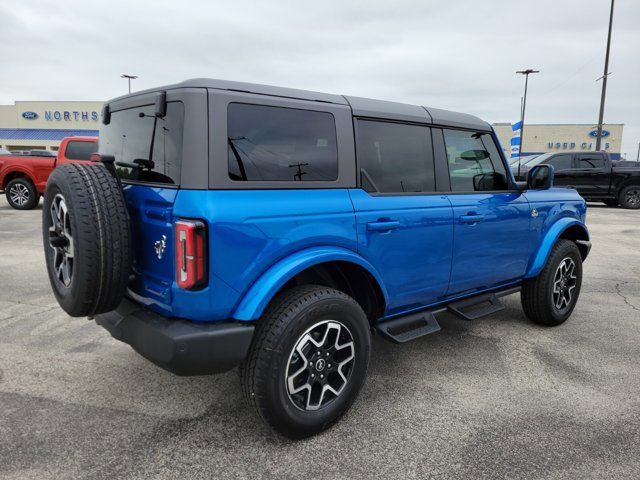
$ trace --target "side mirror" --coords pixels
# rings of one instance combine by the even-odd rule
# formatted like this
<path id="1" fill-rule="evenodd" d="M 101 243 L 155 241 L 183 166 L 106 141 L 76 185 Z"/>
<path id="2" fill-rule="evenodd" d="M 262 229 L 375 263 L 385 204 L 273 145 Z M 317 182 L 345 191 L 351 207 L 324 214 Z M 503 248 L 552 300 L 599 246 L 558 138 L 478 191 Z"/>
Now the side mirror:
<path id="1" fill-rule="evenodd" d="M 161 92 L 156 95 L 155 106 L 155 116 L 163 119 L 166 115 L 167 102 L 166 101 L 166 92 Z"/>
<path id="2" fill-rule="evenodd" d="M 473 178 L 474 191 L 483 191 L 504 190 L 508 190 L 507 182 L 505 178 L 502 174 L 495 172 L 485 173 L 474 175 Z"/>
<path id="3" fill-rule="evenodd" d="M 531 190 L 545 190 L 550 188 L 553 186 L 554 172 L 554 167 L 551 165 L 537 165 L 530 169 L 527 176 L 527 187 Z"/>

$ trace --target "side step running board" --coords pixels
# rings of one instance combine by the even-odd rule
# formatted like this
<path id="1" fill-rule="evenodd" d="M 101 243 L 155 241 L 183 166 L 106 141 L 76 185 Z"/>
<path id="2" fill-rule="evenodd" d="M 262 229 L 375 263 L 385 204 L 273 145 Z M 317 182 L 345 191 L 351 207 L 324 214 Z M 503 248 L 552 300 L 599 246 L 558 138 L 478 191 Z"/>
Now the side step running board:
<path id="1" fill-rule="evenodd" d="M 520 288 L 519 286 L 496 293 L 491 293 L 483 294 L 473 297 L 448 304 L 447 307 L 451 312 L 467 320 L 475 320 L 480 318 L 500 311 L 505 308 L 504 304 L 497 298 L 518 292 Z"/>
<path id="2" fill-rule="evenodd" d="M 440 327 L 434 315 L 431 311 L 425 311 L 397 318 L 380 323 L 375 327 L 378 332 L 388 339 L 396 343 L 404 343 L 422 336 L 439 331 Z"/>
<path id="3" fill-rule="evenodd" d="M 521 288 L 517 286 L 493 293 L 487 293 L 448 304 L 438 306 L 433 310 L 428 310 L 410 314 L 378 323 L 374 328 L 385 338 L 396 343 L 403 343 L 440 330 L 440 326 L 434 316 L 448 310 L 466 320 L 475 320 L 502 310 L 506 308 L 498 298 L 519 292 Z"/>

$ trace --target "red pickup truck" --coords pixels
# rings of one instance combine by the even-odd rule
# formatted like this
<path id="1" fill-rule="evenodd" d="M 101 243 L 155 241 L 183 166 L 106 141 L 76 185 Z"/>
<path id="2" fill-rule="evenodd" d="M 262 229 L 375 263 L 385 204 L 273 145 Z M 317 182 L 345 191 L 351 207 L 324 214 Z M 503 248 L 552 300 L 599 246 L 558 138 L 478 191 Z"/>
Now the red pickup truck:
<path id="1" fill-rule="evenodd" d="M 65 137 L 60 144 L 57 156 L 7 155 L 0 155 L 0 192 L 5 192 L 8 203 L 15 209 L 26 210 L 35 208 L 39 201 L 40 197 L 44 192 L 48 178 L 51 173 L 56 166 L 72 162 L 88 163 L 91 154 L 96 152 L 98 147 L 98 137 Z"/>

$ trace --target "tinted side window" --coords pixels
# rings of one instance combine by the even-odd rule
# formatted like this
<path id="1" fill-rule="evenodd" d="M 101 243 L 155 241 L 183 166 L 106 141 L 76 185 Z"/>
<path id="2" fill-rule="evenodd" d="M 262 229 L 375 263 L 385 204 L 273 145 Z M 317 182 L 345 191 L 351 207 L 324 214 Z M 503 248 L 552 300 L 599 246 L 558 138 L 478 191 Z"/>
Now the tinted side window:
<path id="1" fill-rule="evenodd" d="M 66 158 L 74 160 L 89 160 L 90 155 L 96 152 L 98 146 L 97 142 L 75 141 L 70 141 L 67 145 L 65 154 Z"/>
<path id="2" fill-rule="evenodd" d="M 363 180 L 369 180 L 374 184 L 373 189 L 383 193 L 416 192 L 435 192 L 434 169 L 434 162 L 430 129 L 426 127 L 385 122 L 358 120 L 357 125 L 357 153 L 360 167 L 365 173 Z"/>
<path id="3" fill-rule="evenodd" d="M 541 163 L 553 165 L 556 171 L 563 170 L 568 170 L 572 168 L 572 155 L 559 155 L 553 157 L 547 161 Z"/>
<path id="4" fill-rule="evenodd" d="M 605 164 L 604 158 L 600 155 L 578 155 L 578 162 L 577 167 L 582 169 L 587 168 L 604 168 Z"/>
<path id="5" fill-rule="evenodd" d="M 452 192 L 493 191 L 508 190 L 508 183 L 505 168 L 492 136 L 488 133 L 445 129 L 444 133 Z"/>
<path id="6" fill-rule="evenodd" d="M 132 168 L 116 165 L 118 173 L 121 178 L 142 182 L 157 183 L 179 184 L 180 176 L 184 117 L 184 107 L 182 102 L 168 102 L 165 118 L 155 118 L 153 105 L 112 112 L 110 124 L 102 126 L 100 133 L 99 150 L 101 154 L 114 156 L 116 162 L 136 163 L 140 159 L 153 161 L 153 168 Z"/>
<path id="7" fill-rule="evenodd" d="M 238 181 L 329 181 L 336 180 L 338 176 L 338 163 L 335 119 L 331 113 L 269 106 L 231 103 L 228 108 L 228 162 L 229 178 Z"/>

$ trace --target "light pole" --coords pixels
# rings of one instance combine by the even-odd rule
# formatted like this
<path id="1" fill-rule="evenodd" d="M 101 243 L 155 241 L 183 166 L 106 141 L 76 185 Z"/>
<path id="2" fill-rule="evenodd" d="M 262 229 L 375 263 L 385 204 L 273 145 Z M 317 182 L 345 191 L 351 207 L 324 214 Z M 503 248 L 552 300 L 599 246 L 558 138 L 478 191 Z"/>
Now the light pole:
<path id="1" fill-rule="evenodd" d="M 637 157 L 636 161 L 640 161 L 640 141 L 638 145 L 638 150 Z"/>
<path id="2" fill-rule="evenodd" d="M 603 80 L 601 98 L 598 123 L 596 145 L 596 151 L 601 149 L 602 128 L 606 93 L 607 79 L 610 74 L 608 71 L 609 58 L 611 38 L 614 6 L 614 0 L 611 0 L 611 4 L 609 24 L 605 59 L 604 72 L 601 78 Z"/>
<path id="3" fill-rule="evenodd" d="M 515 73 L 525 75 L 525 86 L 524 95 L 522 103 L 521 114 L 520 144 L 519 146 L 518 161 L 518 177 L 520 177 L 521 163 L 521 156 L 522 148 L 524 137 L 524 125 L 526 104 L 528 84 L 528 77 L 530 74 L 539 73 L 539 70 L 527 69 L 526 70 L 518 71 Z"/>
<path id="4" fill-rule="evenodd" d="M 128 81 L 128 92 L 131 93 L 131 80 L 133 79 L 137 79 L 138 77 L 138 76 L 126 74 L 122 74 L 121 77 L 122 78 L 126 78 Z"/>

